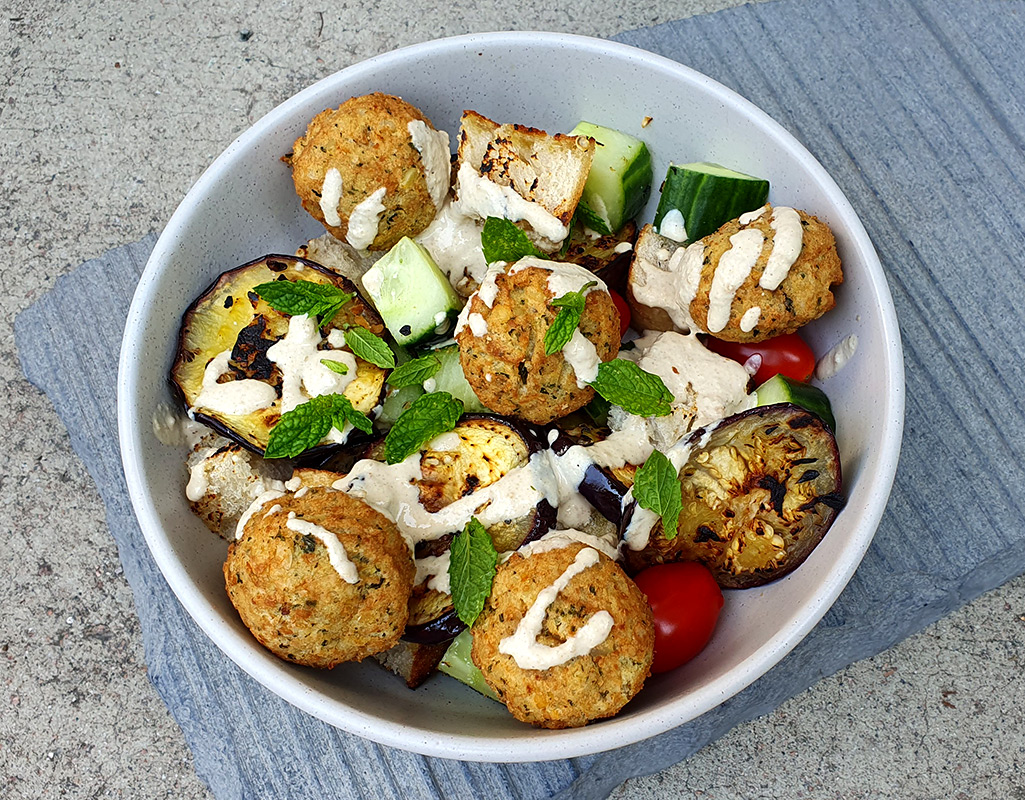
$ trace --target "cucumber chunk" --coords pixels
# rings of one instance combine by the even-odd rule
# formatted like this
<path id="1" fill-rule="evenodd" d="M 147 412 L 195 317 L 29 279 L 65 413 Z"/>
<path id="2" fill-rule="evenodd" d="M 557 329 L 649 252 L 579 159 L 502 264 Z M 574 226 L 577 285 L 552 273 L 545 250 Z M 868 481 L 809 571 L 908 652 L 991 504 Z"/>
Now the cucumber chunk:
<path id="1" fill-rule="evenodd" d="M 681 165 L 670 164 L 663 184 L 654 222 L 655 229 L 662 235 L 679 242 L 693 242 L 715 231 L 727 222 L 764 205 L 768 199 L 769 185 L 768 181 L 729 169 L 717 164 L 699 162 Z"/>
<path id="2" fill-rule="evenodd" d="M 363 275 L 363 286 L 375 305 L 389 331 L 399 345 L 414 345 L 434 337 L 449 333 L 461 307 L 461 302 L 452 287 L 447 276 L 440 270 L 426 249 L 407 237 L 403 237 Z"/>
<path id="3" fill-rule="evenodd" d="M 589 136 L 597 141 L 595 153 L 578 207 L 578 213 L 587 226 L 606 236 L 618 231 L 624 223 L 637 215 L 648 199 L 653 179 L 652 163 L 649 151 L 643 141 L 624 133 L 582 120 L 569 134 L 575 136 Z"/>
<path id="4" fill-rule="evenodd" d="M 764 406 L 782 403 L 789 403 L 800 407 L 820 417 L 829 429 L 835 433 L 836 424 L 829 400 L 825 393 L 817 387 L 790 379 L 781 374 L 777 374 L 756 389 L 757 406 Z"/>
<path id="5" fill-rule="evenodd" d="M 488 686 L 481 671 L 473 663 L 471 658 L 472 640 L 471 630 L 467 629 L 454 638 L 443 656 L 438 667 L 440 671 L 456 679 L 480 693 L 494 700 L 499 700 L 497 694 Z"/>
<path id="6" fill-rule="evenodd" d="M 451 345 L 446 347 L 431 351 L 441 359 L 441 367 L 433 378 L 434 383 L 431 391 L 444 391 L 463 402 L 465 413 L 489 411 L 481 402 L 466 379 L 460 362 L 458 345 Z"/>

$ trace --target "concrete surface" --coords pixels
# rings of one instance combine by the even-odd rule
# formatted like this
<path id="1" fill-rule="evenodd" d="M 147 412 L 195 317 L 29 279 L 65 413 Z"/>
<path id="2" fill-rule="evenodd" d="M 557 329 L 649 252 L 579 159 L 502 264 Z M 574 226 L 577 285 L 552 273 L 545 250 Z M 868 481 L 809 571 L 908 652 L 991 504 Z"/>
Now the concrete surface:
<path id="1" fill-rule="evenodd" d="M 391 48 L 439 36 L 504 28 L 534 28 L 604 35 L 735 4 L 737 0 L 690 0 L 630 5 L 609 0 L 481 5 L 459 0 L 429 14 L 407 2 L 335 3 L 327 10 L 299 3 L 216 0 L 202 3 L 5 0 L 0 25 L 0 221 L 0 385 L 0 450 L 6 463 L 0 482 L 5 553 L 0 562 L 0 585 L 7 587 L 0 628 L 0 796 L 12 798 L 204 798 L 210 795 L 194 774 L 180 732 L 148 682 L 134 609 L 95 491 L 46 399 L 24 380 L 13 348 L 13 316 L 81 262 L 161 227 L 200 172 L 238 133 L 284 98 L 333 70 Z M 1025 651 L 1025 579 L 1018 579 L 889 651 L 844 670 L 754 723 L 743 725 L 690 760 L 652 777 L 628 782 L 612 795 L 618 800 L 679 797 L 710 798 L 1025 798 L 1025 683 L 1019 678 Z"/>

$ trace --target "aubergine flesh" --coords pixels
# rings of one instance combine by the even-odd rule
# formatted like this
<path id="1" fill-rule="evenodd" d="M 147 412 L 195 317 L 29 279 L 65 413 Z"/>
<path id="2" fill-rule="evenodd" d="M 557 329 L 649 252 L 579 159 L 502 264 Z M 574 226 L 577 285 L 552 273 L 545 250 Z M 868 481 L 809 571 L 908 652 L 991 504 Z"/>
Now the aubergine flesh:
<path id="1" fill-rule="evenodd" d="M 626 551 L 628 565 L 634 572 L 653 564 L 681 561 L 701 561 L 711 570 L 722 588 L 750 588 L 778 579 L 799 566 L 821 540 L 843 506 L 841 467 L 835 438 L 819 417 L 793 404 L 778 404 L 751 409 L 722 420 L 709 434 L 705 428 L 691 433 L 686 442 L 694 447 L 679 473 L 683 503 L 676 538 L 667 539 L 660 519 L 652 530 L 646 548 Z"/>
<path id="2" fill-rule="evenodd" d="M 582 225 L 573 225 L 567 250 L 560 260 L 575 263 L 587 269 L 599 277 L 611 288 L 625 295 L 627 277 L 632 256 L 632 246 L 637 237 L 637 227 L 633 221 L 629 221 L 616 233 L 595 238 L 584 230 Z M 627 249 L 620 247 L 625 243 L 629 243 L 631 248 Z"/>
<path id="3" fill-rule="evenodd" d="M 354 296 L 329 320 L 323 320 L 320 329 L 325 338 L 322 348 L 329 348 L 325 337 L 332 328 L 363 327 L 378 335 L 384 332 L 383 321 L 348 279 L 314 262 L 288 255 L 268 255 L 224 273 L 183 314 L 171 380 L 187 407 L 192 408 L 200 394 L 207 365 L 220 354 L 229 350 L 228 371 L 218 382 L 254 379 L 273 386 L 278 396 L 270 406 L 247 414 L 230 415 L 201 407 L 194 409 L 195 419 L 208 425 L 226 437 L 262 455 L 271 430 L 280 418 L 281 371 L 267 356 L 267 350 L 285 335 L 289 326 L 289 316 L 273 309 L 253 291 L 257 285 L 276 280 L 300 280 L 332 285 Z M 357 410 L 369 414 L 379 403 L 385 385 L 386 370 L 357 358 L 357 374 L 343 392 Z"/>

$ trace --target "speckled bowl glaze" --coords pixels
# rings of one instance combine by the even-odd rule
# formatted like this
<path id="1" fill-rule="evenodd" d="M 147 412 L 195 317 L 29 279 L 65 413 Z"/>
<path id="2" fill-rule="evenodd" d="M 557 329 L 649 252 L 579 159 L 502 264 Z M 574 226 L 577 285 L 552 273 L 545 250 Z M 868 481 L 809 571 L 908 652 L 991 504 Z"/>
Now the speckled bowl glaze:
<path id="1" fill-rule="evenodd" d="M 283 103 L 231 144 L 196 183 L 167 225 L 144 272 L 129 313 L 120 361 L 118 414 L 123 461 L 132 502 L 154 559 L 183 605 L 212 640 L 241 668 L 292 704 L 336 726 L 381 743 L 429 755 L 472 760 L 517 762 L 578 756 L 641 741 L 694 718 L 731 697 L 767 671 L 801 640 L 832 604 L 860 562 L 884 510 L 897 464 L 903 420 L 903 373 L 898 325 L 882 269 L 862 224 L 836 184 L 801 144 L 756 107 L 713 81 L 677 63 L 623 45 L 575 36 L 537 33 L 500 33 L 439 40 L 385 54 L 330 76 Z M 758 589 L 729 593 L 720 625 L 709 647 L 695 660 L 675 672 L 653 677 L 638 697 L 615 718 L 573 730 L 541 731 L 516 722 L 503 707 L 440 675 L 415 692 L 373 663 L 349 664 L 324 672 L 289 666 L 262 648 L 246 631 L 226 596 L 221 570 L 225 546 L 189 513 L 183 491 L 187 478 L 182 451 L 159 444 L 150 424 L 157 404 L 170 401 L 166 380 L 182 311 L 220 272 L 269 252 L 287 252 L 324 230 L 299 207 L 287 167 L 279 160 L 315 114 L 352 96 L 378 90 L 399 95 L 423 110 L 437 127 L 456 133 L 461 110 L 473 109 L 493 119 L 566 132 L 584 118 L 642 137 L 650 147 L 659 178 L 670 161 L 715 161 L 771 180 L 771 200 L 806 209 L 833 226 L 847 275 L 835 310 L 805 330 L 811 345 L 820 355 L 853 333 L 860 344 L 849 364 L 826 384 L 837 418 L 849 504 L 807 562 L 787 578 Z M 657 191 L 641 218 L 653 217 Z"/>

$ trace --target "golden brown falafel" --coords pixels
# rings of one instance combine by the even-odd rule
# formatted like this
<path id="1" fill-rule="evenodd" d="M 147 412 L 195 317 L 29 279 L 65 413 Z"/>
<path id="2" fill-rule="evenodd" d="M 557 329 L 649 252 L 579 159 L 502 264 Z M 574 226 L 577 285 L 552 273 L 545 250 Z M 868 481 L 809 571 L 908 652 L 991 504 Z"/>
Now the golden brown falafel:
<path id="1" fill-rule="evenodd" d="M 326 109 L 310 122 L 305 135 L 296 140 L 290 157 L 295 187 L 304 208 L 336 237 L 359 249 L 387 250 L 404 236 L 415 236 L 428 226 L 448 190 L 451 175 L 447 140 L 430 151 L 423 141 L 436 133 L 432 124 L 418 109 L 398 97 L 377 93 L 351 98 L 336 109 Z M 363 224 L 353 224 L 353 213 L 363 201 Z M 415 140 L 409 124 L 423 123 L 429 133 L 421 130 Z M 381 207 L 374 236 L 373 216 Z"/>
<path id="2" fill-rule="evenodd" d="M 482 403 L 497 413 L 516 416 L 537 424 L 545 424 L 584 406 L 593 398 L 594 391 L 586 382 L 594 377 L 581 379 L 566 356 L 571 344 L 561 352 L 545 355 L 545 336 L 560 310 L 550 304 L 556 296 L 548 281 L 554 270 L 580 271 L 580 286 L 594 277 L 580 266 L 526 258 L 508 266 L 494 278 L 495 296 L 489 306 L 482 298 L 480 290 L 471 296 L 464 314 L 468 322 L 456 335 L 460 348 L 460 360 L 467 380 Z M 618 353 L 620 338 L 619 314 L 607 290 L 601 282 L 587 293 L 578 331 L 595 349 L 600 362 L 609 361 Z"/>
<path id="3" fill-rule="evenodd" d="M 489 599 L 473 627 L 472 661 L 480 668 L 489 686 L 495 691 L 517 719 L 547 728 L 577 727 L 615 714 L 640 690 L 651 669 L 654 644 L 654 625 L 652 613 L 642 592 L 612 559 L 579 542 L 567 546 L 535 552 L 525 558 L 517 553 L 498 568 Z M 546 669 L 521 668 L 513 656 L 502 652 L 501 642 L 512 635 L 541 592 L 554 584 L 585 550 L 598 554 L 597 562 L 574 575 L 547 608 L 537 642 L 548 647 L 558 647 L 603 610 L 612 616 L 612 627 L 607 637 L 588 652 Z"/>
<path id="4" fill-rule="evenodd" d="M 410 549 L 394 524 L 360 500 L 328 488 L 315 487 L 266 502 L 245 524 L 241 538 L 231 543 L 223 570 L 228 594 L 247 627 L 264 646 L 284 660 L 314 667 L 327 668 L 386 650 L 397 642 L 407 622 L 409 601 L 415 570 Z M 358 581 L 350 583 L 342 577 L 344 563 L 330 557 L 328 544 L 332 533 L 355 568 Z"/>
<path id="5" fill-rule="evenodd" d="M 754 342 L 793 332 L 835 306 L 832 287 L 844 281 L 834 236 L 826 224 L 800 210 L 766 205 L 759 215 L 746 215 L 723 225 L 719 230 L 685 248 L 655 233 L 651 226 L 646 226 L 638 241 L 630 273 L 628 298 L 635 323 L 646 329 L 688 331 L 691 327 L 725 341 Z M 781 258 L 788 249 L 787 231 L 792 232 L 794 261 L 778 284 L 765 274 L 771 258 L 789 264 L 789 258 Z M 741 268 L 731 286 L 727 262 L 734 259 Z"/>

